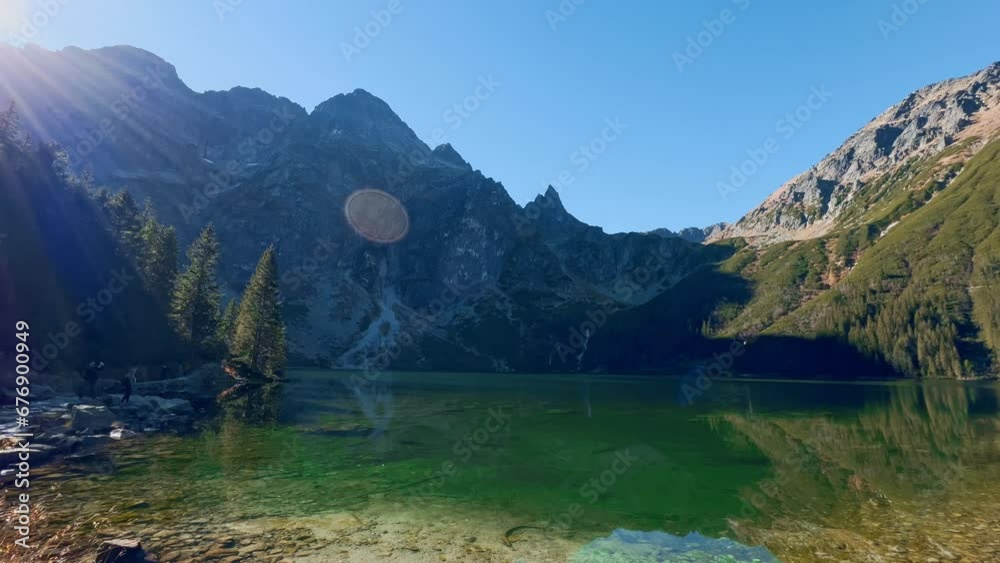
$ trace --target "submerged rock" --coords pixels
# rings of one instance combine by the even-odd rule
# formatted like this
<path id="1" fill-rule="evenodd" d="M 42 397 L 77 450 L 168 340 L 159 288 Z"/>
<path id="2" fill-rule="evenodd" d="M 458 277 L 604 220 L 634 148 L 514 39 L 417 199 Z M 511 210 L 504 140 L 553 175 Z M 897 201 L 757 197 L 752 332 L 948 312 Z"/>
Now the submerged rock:
<path id="1" fill-rule="evenodd" d="M 682 537 L 662 532 L 646 532 L 617 529 L 608 537 L 595 540 L 581 548 L 571 559 L 572 563 L 607 563 L 639 561 L 680 563 L 722 562 L 731 563 L 779 563 L 778 559 L 765 548 L 745 546 L 727 538 L 713 539 L 694 532 Z"/>
<path id="2" fill-rule="evenodd" d="M 104 541 L 99 550 L 95 563 L 142 563 L 146 561 L 145 553 L 138 540 L 126 539 L 115 539 Z"/>

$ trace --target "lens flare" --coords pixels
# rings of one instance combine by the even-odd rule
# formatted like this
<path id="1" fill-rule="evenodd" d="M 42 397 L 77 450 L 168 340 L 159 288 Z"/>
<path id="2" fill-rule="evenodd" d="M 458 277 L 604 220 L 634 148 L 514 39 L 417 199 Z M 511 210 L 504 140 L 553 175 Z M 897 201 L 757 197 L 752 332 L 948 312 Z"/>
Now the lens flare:
<path id="1" fill-rule="evenodd" d="M 393 243 L 402 240 L 408 232 L 410 224 L 408 215 L 404 206 L 397 198 L 383 191 L 374 189 L 364 189 L 352 193 L 347 199 L 345 206 L 345 214 L 348 222 L 359 235 L 371 241 L 381 243 Z"/>

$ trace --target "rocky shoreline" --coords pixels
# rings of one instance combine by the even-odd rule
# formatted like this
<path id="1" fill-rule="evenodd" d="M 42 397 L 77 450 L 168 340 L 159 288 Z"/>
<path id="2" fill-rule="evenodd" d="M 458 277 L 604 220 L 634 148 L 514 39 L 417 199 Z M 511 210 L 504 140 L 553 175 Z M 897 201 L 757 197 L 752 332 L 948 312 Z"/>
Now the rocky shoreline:
<path id="1" fill-rule="evenodd" d="M 29 399 L 30 413 L 27 427 L 20 426 L 15 409 L 0 409 L 0 481 L 6 491 L 13 490 L 21 454 L 28 452 L 32 477 L 45 473 L 57 463 L 98 473 L 113 473 L 114 469 L 96 453 L 109 443 L 160 433 L 182 433 L 192 431 L 198 422 L 213 413 L 217 395 L 234 383 L 217 364 L 206 364 L 183 376 L 161 380 L 138 382 L 128 403 L 121 404 L 122 394 L 108 391 L 119 391 L 120 383 L 113 379 L 98 380 L 96 397 L 84 397 L 38 383 L 32 384 Z M 97 563 L 125 563 L 149 561 L 138 540 L 131 538 L 114 538 L 104 540 L 96 556 Z M 5 499 L 5 513 L 10 504 Z"/>

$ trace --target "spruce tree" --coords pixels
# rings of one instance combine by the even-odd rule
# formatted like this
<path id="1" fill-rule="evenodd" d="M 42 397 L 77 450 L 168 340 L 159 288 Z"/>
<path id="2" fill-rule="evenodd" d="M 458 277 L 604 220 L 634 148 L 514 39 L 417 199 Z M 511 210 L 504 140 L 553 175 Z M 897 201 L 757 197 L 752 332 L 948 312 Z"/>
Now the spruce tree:
<path id="1" fill-rule="evenodd" d="M 240 308 L 240 300 L 237 298 L 233 298 L 228 303 L 220 320 L 217 339 L 221 344 L 226 354 L 232 354 L 232 344 L 236 323 Z"/>
<path id="2" fill-rule="evenodd" d="M 141 229 L 139 235 L 141 251 L 138 265 L 149 292 L 162 304 L 169 305 L 177 275 L 177 256 L 178 252 L 176 234 L 174 228 L 165 226 L 156 220 L 155 215 L 147 214 L 146 220 Z"/>
<path id="3" fill-rule="evenodd" d="M 108 197 L 105 202 L 105 208 L 112 230 L 125 247 L 128 253 L 134 257 L 138 255 L 141 247 L 140 232 L 143 225 L 143 213 L 127 188 L 122 190 Z"/>
<path id="4" fill-rule="evenodd" d="M 31 143 L 28 134 L 24 131 L 19 114 L 17 111 L 15 102 L 11 101 L 8 109 L 0 114 L 0 148 L 4 153 L 8 150 L 29 151 L 31 148 Z"/>
<path id="5" fill-rule="evenodd" d="M 286 359 L 285 330 L 281 317 L 278 292 L 278 273 L 275 249 L 272 245 L 265 250 L 244 292 L 239 308 L 232 345 L 233 355 L 238 359 L 246 363 L 252 371 L 266 375 L 276 375 L 284 369 Z"/>
<path id="6" fill-rule="evenodd" d="M 0 138 L 7 140 L 15 140 L 21 133 L 20 119 L 16 109 L 16 104 L 12 100 L 8 109 L 0 114 Z"/>
<path id="7" fill-rule="evenodd" d="M 216 270 L 219 257 L 219 244 L 213 227 L 209 225 L 201 233 L 188 250 L 189 265 L 185 271 L 177 276 L 174 286 L 171 308 L 172 320 L 179 335 L 192 346 L 194 352 L 206 355 L 213 353 L 216 347 L 216 336 L 219 322 L 221 294 L 216 274 Z"/>

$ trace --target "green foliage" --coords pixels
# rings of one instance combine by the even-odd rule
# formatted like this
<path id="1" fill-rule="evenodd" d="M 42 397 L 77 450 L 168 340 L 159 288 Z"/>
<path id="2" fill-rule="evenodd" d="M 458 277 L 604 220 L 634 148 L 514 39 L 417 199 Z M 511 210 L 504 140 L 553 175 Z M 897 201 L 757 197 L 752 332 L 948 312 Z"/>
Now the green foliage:
<path id="1" fill-rule="evenodd" d="M 743 247 L 718 269 L 752 283 L 751 297 L 744 303 L 721 300 L 711 315 L 698 317 L 704 337 L 721 337 L 749 333 L 811 340 L 813 344 L 847 345 L 871 360 L 873 366 L 884 364 L 902 374 L 915 377 L 962 377 L 1000 372 L 1000 153 L 1000 142 L 993 142 L 965 163 L 960 158 L 968 143 L 959 144 L 928 160 L 907 162 L 896 171 L 859 187 L 844 213 L 840 227 L 824 238 L 775 244 L 761 248 Z"/>
<path id="2" fill-rule="evenodd" d="M 776 325 L 774 332 L 789 334 L 804 331 L 843 339 L 871 357 L 885 360 L 903 374 L 925 377 L 957 377 L 996 372 L 1000 321 L 1000 292 L 997 288 L 1000 254 L 998 223 L 1000 216 L 1000 142 L 993 142 L 967 163 L 962 174 L 931 199 L 911 190 L 906 198 L 928 199 L 915 210 L 904 203 L 888 207 L 890 212 L 879 219 L 900 221 L 867 249 L 855 268 L 837 288 Z M 863 245 L 870 225 L 840 234 L 837 247 L 850 252 L 854 240 Z M 929 189 L 940 190 L 938 180 Z M 906 211 L 906 217 L 897 216 L 901 209 Z"/>
<path id="3" fill-rule="evenodd" d="M 973 303 L 973 317 L 980 328 L 983 340 L 993 353 L 993 366 L 1000 366 L 1000 225 L 975 250 L 976 259 L 971 282 L 970 293 Z"/>
<path id="4" fill-rule="evenodd" d="M 23 130 L 18 112 L 16 110 L 16 104 L 12 101 L 8 109 L 0 114 L 0 149 L 5 154 L 11 154 L 13 151 L 24 152 L 31 150 L 31 144 L 26 133 Z"/>
<path id="5" fill-rule="evenodd" d="M 0 232 L 0 270 L 0 321 L 11 326 L 14 320 L 28 320 L 34 333 L 49 335 L 59 348 L 50 347 L 48 353 L 32 358 L 36 371 L 77 370 L 82 362 L 99 359 L 110 365 L 161 361 L 174 355 L 176 343 L 165 315 L 142 283 L 136 283 L 136 247 L 124 245 L 121 233 L 112 223 L 107 205 L 111 198 L 97 199 L 88 189 L 87 178 L 76 178 L 70 171 L 65 153 L 54 145 L 33 146 L 20 127 L 20 120 L 12 109 L 0 114 Z M 115 199 L 115 210 L 135 210 L 124 194 Z"/>
<path id="6" fill-rule="evenodd" d="M 240 308 L 240 301 L 237 297 L 229 301 L 220 319 L 217 336 L 217 341 L 221 343 L 224 347 L 226 354 L 232 354 L 232 344 L 236 323 Z"/>
<path id="7" fill-rule="evenodd" d="M 959 355 L 954 343 L 958 333 L 958 323 L 962 321 L 953 315 L 949 309 L 945 293 L 934 287 L 909 287 L 890 298 L 878 291 L 862 290 L 847 285 L 832 306 L 826 308 L 816 324 L 818 332 L 842 338 L 870 357 L 884 360 L 901 373 L 934 377 L 960 377 L 963 372 Z"/>
<path id="8" fill-rule="evenodd" d="M 169 305 L 178 271 L 177 265 L 178 245 L 175 230 L 158 222 L 155 216 L 151 213 L 147 213 L 147 217 L 139 233 L 140 254 L 137 258 L 138 266 L 148 289 L 157 301 L 165 307 Z"/>
<path id="9" fill-rule="evenodd" d="M 209 225 L 200 234 L 188 250 L 189 263 L 187 269 L 177 276 L 171 303 L 171 316 L 177 333 L 192 349 L 194 353 L 204 356 L 212 356 L 217 348 L 216 336 L 219 322 L 221 294 L 216 272 L 219 256 L 219 244 L 213 227 Z"/>
<path id="10" fill-rule="evenodd" d="M 727 305 L 726 314 L 730 321 L 721 326 L 717 326 L 716 336 L 733 336 L 740 333 L 759 333 L 779 319 L 795 310 L 820 291 L 829 289 L 825 278 L 832 266 L 829 262 L 826 238 L 806 241 L 777 243 L 762 250 L 746 247 L 723 265 L 723 269 L 748 280 L 753 288 L 751 299 L 737 311 L 732 311 L 732 305 Z"/>
<path id="11" fill-rule="evenodd" d="M 129 190 L 125 188 L 108 197 L 104 203 L 104 208 L 112 230 L 124 246 L 125 250 L 135 256 L 140 255 L 142 246 L 140 232 L 143 226 L 143 215 Z"/>
<path id="12" fill-rule="evenodd" d="M 278 269 L 275 249 L 272 245 L 265 250 L 241 298 L 232 341 L 232 353 L 234 357 L 246 363 L 252 371 L 266 375 L 278 375 L 285 369 L 286 357 L 285 328 L 281 317 L 278 288 Z"/>

